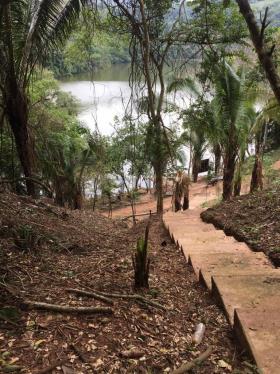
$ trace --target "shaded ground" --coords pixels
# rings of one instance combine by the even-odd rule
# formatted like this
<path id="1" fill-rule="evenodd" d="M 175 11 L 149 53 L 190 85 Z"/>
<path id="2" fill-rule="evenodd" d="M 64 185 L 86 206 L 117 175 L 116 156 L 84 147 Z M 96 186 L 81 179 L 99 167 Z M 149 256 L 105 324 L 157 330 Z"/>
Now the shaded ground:
<path id="1" fill-rule="evenodd" d="M 242 196 L 220 204 L 203 212 L 201 216 L 204 221 L 212 223 L 218 228 L 223 229 L 226 234 L 234 236 L 237 240 L 246 242 L 254 251 L 262 251 L 269 256 L 269 257 L 276 266 L 280 266 L 280 225 L 279 221 L 280 207 L 280 187 L 276 185 L 270 189 L 260 192 Z"/>
<path id="2" fill-rule="evenodd" d="M 131 255 L 137 238 L 144 233 L 145 221 L 130 229 L 122 224 L 88 212 L 71 212 L 59 209 L 45 202 L 36 201 L 11 194 L 0 194 L 0 218 L 1 222 L 0 241 L 1 308 L 0 335 L 0 372 L 9 363 L 22 366 L 22 373 L 35 373 L 60 359 L 66 360 L 64 366 L 53 370 L 53 373 L 158 373 L 169 372 L 184 361 L 193 359 L 211 344 L 215 349 L 206 363 L 192 372 L 197 373 L 253 373 L 252 365 L 239 355 L 231 330 L 221 312 L 213 303 L 208 293 L 198 285 L 193 274 L 187 266 L 182 254 L 176 250 L 157 219 L 153 220 L 151 231 L 151 266 L 150 289 L 144 296 L 168 307 L 167 311 L 130 301 L 114 300 L 113 315 L 91 315 L 67 314 L 30 310 L 21 310 L 22 301 L 26 299 L 75 306 L 106 306 L 103 302 L 65 292 L 67 287 L 86 288 L 107 292 L 132 293 L 132 272 Z M 198 322 L 206 323 L 206 333 L 202 343 L 197 347 L 192 346 L 192 334 Z M 19 233 L 26 233 L 24 237 L 32 238 L 33 249 L 21 250 L 15 246 L 15 242 L 22 246 L 23 242 L 19 240 Z M 125 359 L 119 354 L 134 347 L 144 354 L 138 359 Z M 71 343 L 82 353 L 85 361 L 93 367 L 91 371 L 72 348 Z M 2 310 L 8 306 L 17 309 L 17 321 L 15 309 Z"/>

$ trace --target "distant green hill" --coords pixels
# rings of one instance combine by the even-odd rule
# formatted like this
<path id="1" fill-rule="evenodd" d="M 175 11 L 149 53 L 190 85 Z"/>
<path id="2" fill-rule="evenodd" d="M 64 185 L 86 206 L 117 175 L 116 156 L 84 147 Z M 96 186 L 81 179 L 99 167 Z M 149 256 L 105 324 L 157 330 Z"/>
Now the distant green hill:
<path id="1" fill-rule="evenodd" d="M 269 19 L 271 19 L 272 20 L 274 25 L 276 25 L 280 26 L 280 0 L 251 0 L 250 2 L 252 5 L 253 9 L 257 12 L 264 11 L 266 7 L 269 7 Z"/>

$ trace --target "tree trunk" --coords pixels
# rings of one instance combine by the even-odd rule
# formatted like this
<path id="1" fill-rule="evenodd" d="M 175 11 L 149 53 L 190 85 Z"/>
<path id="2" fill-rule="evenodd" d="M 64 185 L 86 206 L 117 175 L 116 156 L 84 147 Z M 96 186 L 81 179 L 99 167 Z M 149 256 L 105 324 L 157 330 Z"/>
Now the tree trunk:
<path id="1" fill-rule="evenodd" d="M 242 181 L 241 174 L 239 173 L 236 180 L 234 184 L 234 194 L 235 198 L 236 196 L 240 196 L 241 191 Z"/>
<path id="2" fill-rule="evenodd" d="M 64 184 L 64 179 L 61 177 L 57 177 L 54 182 L 55 198 L 55 203 L 60 206 L 63 207 L 65 206 L 65 201 Z"/>
<path id="3" fill-rule="evenodd" d="M 137 175 L 139 176 L 136 176 L 135 185 L 135 189 L 137 192 L 138 188 L 138 185 L 141 175 Z"/>
<path id="4" fill-rule="evenodd" d="M 174 208 L 175 212 L 180 211 L 181 211 L 182 207 L 181 200 L 181 190 L 179 182 L 177 181 L 175 185 L 174 203 Z"/>
<path id="5" fill-rule="evenodd" d="M 189 209 L 189 189 L 188 189 L 184 191 L 183 200 L 183 210 L 185 210 Z"/>
<path id="6" fill-rule="evenodd" d="M 73 197 L 73 209 L 76 210 L 80 210 L 82 209 L 83 201 L 83 197 L 82 192 L 80 187 L 75 189 L 75 193 Z"/>
<path id="7" fill-rule="evenodd" d="M 250 188 L 251 193 L 258 190 L 259 189 L 263 190 L 263 172 L 262 161 L 264 145 L 265 129 L 264 127 L 261 132 L 257 135 L 255 145 L 255 160 L 252 172 Z"/>
<path id="8" fill-rule="evenodd" d="M 33 181 L 29 179 L 33 177 L 34 163 L 34 154 L 32 141 L 28 129 L 28 111 L 26 99 L 21 93 L 20 91 L 15 91 L 12 98 L 7 99 L 7 117 L 13 133 L 17 150 L 18 156 L 21 163 L 24 174 L 26 178 L 26 185 L 27 193 L 34 196 L 36 192 L 35 185 Z"/>
<path id="9" fill-rule="evenodd" d="M 214 171 L 215 175 L 218 175 L 220 170 L 221 164 L 221 148 L 219 144 L 216 144 L 213 149 L 215 161 L 214 167 Z"/>
<path id="10" fill-rule="evenodd" d="M 192 163 L 193 165 L 192 170 L 193 182 L 196 183 L 198 179 L 199 169 L 200 169 L 201 161 L 200 155 L 199 155 L 194 151 L 193 157 L 193 161 Z"/>
<path id="11" fill-rule="evenodd" d="M 258 154 L 255 155 L 255 160 L 252 172 L 250 188 L 250 191 L 251 193 L 260 189 L 262 190 L 263 188 L 262 169 L 262 160 L 260 155 Z"/>
<path id="12" fill-rule="evenodd" d="M 160 214 L 163 212 L 163 183 L 162 166 L 160 161 L 157 161 L 157 162 L 154 168 L 155 170 L 155 176 L 156 182 L 155 180 L 156 186 L 157 206 L 157 213 Z"/>
<path id="13" fill-rule="evenodd" d="M 229 150 L 226 151 L 224 162 L 223 183 L 223 200 L 227 200 L 231 199 L 232 195 L 233 187 L 234 176 L 236 160 L 236 153 L 229 149 Z"/>
<path id="14" fill-rule="evenodd" d="M 93 203 L 92 210 L 95 211 L 95 208 L 97 200 L 97 194 L 98 182 L 98 178 L 97 176 L 94 180 L 94 192 Z"/>
<path id="15" fill-rule="evenodd" d="M 253 43 L 261 65 L 264 70 L 271 87 L 278 102 L 280 105 L 280 77 L 277 72 L 277 70 L 272 57 L 274 51 L 275 45 L 270 48 L 266 45 L 264 32 L 268 24 L 267 21 L 267 16 L 268 8 L 267 8 L 260 28 L 257 22 L 248 0 L 236 0 L 239 7 L 240 11 L 244 18 L 247 24 L 248 28 L 250 32 L 251 39 Z"/>

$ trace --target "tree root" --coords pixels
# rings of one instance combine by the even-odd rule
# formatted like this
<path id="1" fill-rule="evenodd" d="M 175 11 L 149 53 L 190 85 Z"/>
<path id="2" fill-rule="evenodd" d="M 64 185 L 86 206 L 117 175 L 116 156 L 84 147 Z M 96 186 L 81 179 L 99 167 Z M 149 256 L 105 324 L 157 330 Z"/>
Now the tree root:
<path id="1" fill-rule="evenodd" d="M 113 314 L 113 312 L 112 308 L 106 307 L 77 307 L 53 304 L 50 304 L 41 302 L 37 302 L 26 300 L 23 304 L 29 308 L 44 310 L 47 310 L 57 312 L 71 313 L 88 314 L 95 314 L 99 313 L 104 314 Z"/>
<path id="2" fill-rule="evenodd" d="M 78 289 L 71 288 L 67 288 L 66 290 L 67 292 L 71 292 L 75 293 L 79 295 L 82 295 L 95 298 L 96 299 L 102 301 L 111 305 L 113 305 L 113 300 L 110 299 L 104 296 L 98 294 L 94 292 L 91 292 Z"/>
<path id="3" fill-rule="evenodd" d="M 179 368 L 172 372 L 171 374 L 183 374 L 189 371 L 194 368 L 194 367 L 199 365 L 205 361 L 211 354 L 213 349 L 212 349 L 211 345 L 208 349 L 199 356 L 192 361 L 187 363 L 182 364 Z"/>

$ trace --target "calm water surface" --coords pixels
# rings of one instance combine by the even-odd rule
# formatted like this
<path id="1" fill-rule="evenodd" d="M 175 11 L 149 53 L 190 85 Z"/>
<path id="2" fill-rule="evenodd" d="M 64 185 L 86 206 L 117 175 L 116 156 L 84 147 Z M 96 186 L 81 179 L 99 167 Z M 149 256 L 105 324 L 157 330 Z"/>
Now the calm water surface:
<path id="1" fill-rule="evenodd" d="M 94 130 L 97 123 L 97 125 L 102 134 L 109 135 L 113 132 L 113 125 L 115 116 L 123 117 L 125 107 L 129 100 L 131 91 L 128 83 L 129 75 L 129 65 L 114 65 L 92 74 L 77 75 L 60 82 L 60 86 L 63 91 L 69 92 L 79 100 L 80 104 L 80 108 L 79 119 L 91 129 Z"/>

